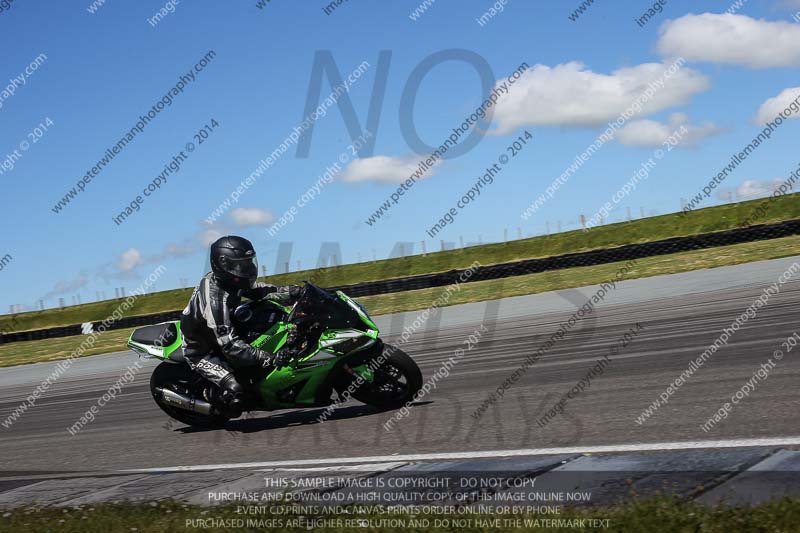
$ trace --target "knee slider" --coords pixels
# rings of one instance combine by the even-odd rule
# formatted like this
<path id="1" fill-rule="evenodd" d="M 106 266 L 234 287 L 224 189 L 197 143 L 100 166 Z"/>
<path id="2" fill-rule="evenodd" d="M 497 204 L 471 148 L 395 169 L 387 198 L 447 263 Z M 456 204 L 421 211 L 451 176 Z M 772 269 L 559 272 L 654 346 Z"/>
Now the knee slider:
<path id="1" fill-rule="evenodd" d="M 233 394 L 238 395 L 243 393 L 243 389 L 232 374 L 228 374 L 227 376 L 220 381 L 220 388 Z"/>

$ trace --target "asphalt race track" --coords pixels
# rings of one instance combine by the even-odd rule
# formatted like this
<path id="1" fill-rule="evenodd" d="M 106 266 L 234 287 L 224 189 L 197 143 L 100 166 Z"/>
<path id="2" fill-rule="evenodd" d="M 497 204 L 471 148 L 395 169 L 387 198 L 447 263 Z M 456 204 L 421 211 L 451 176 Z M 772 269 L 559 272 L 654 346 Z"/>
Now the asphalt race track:
<path id="1" fill-rule="evenodd" d="M 798 257 L 619 283 L 590 317 L 582 320 L 477 421 L 471 415 L 489 395 L 595 291 L 595 287 L 448 308 L 439 323 L 433 322 L 406 345 L 428 379 L 488 315 L 487 330 L 476 347 L 464 355 L 446 377 L 388 433 L 382 426 L 394 413 L 377 411 L 353 402 L 340 407 L 327 422 L 317 423 L 321 409 L 259 413 L 250 419 L 232 421 L 225 430 L 195 431 L 168 419 L 151 400 L 148 385 L 151 361 L 116 399 L 101 409 L 95 421 L 73 436 L 66 430 L 138 359 L 132 352 L 95 357 L 80 361 L 10 428 L 0 427 L 0 450 L 2 477 L 47 473 L 337 458 L 381 457 L 503 450 L 748 439 L 792 439 L 800 435 L 800 347 L 784 356 L 766 378 L 714 429 L 705 433 L 700 426 L 740 389 L 800 325 L 800 283 L 794 280 L 783 285 L 780 292 L 752 318 L 646 422 L 637 425 L 635 418 L 742 313 Z M 0 369 L 0 421 L 6 417 L 48 373 L 52 364 Z M 566 411 L 542 428 L 535 422 L 637 323 L 642 327 L 632 342 L 611 360 L 589 388 L 566 404 Z M 382 329 L 396 335 L 402 328 L 403 315 L 379 318 Z M 406 326 L 419 312 L 405 313 Z"/>

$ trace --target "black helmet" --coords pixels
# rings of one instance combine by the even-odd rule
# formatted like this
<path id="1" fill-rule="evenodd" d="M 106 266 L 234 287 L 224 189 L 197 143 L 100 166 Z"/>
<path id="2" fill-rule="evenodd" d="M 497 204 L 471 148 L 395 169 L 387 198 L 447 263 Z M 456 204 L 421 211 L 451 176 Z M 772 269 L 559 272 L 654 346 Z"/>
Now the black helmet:
<path id="1" fill-rule="evenodd" d="M 237 236 L 224 236 L 215 241 L 210 248 L 210 261 L 213 273 L 223 284 L 235 288 L 244 289 L 253 288 L 258 275 L 258 266 L 255 251 L 251 242 L 244 238 Z"/>

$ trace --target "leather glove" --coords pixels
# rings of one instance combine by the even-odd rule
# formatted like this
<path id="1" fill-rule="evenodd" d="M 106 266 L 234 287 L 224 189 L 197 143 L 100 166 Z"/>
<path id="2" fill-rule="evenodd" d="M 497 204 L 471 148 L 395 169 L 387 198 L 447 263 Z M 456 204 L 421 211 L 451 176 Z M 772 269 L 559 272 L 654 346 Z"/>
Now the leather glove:
<path id="1" fill-rule="evenodd" d="M 263 368 L 267 368 L 275 365 L 276 356 L 268 352 L 264 351 L 259 351 L 258 364 Z"/>
<path id="2" fill-rule="evenodd" d="M 278 353 L 274 355 L 264 351 L 259 352 L 261 355 L 259 359 L 259 363 L 262 368 L 266 368 L 273 367 L 279 370 L 280 369 L 289 365 L 295 355 L 294 351 L 284 346 Z"/>
<path id="3" fill-rule="evenodd" d="M 280 369 L 289 365 L 293 359 L 294 353 L 293 351 L 285 347 L 280 349 L 273 359 L 273 363 L 276 369 Z"/>
<path id="4" fill-rule="evenodd" d="M 294 300 L 298 299 L 301 295 L 304 288 L 304 286 L 300 285 L 289 285 L 289 294 L 290 298 Z"/>

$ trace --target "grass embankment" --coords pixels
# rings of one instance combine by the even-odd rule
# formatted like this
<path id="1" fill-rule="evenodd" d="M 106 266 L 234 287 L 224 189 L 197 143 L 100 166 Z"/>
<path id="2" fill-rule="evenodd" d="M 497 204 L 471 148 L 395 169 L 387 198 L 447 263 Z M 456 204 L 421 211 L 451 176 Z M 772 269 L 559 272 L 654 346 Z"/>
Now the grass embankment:
<path id="1" fill-rule="evenodd" d="M 435 253 L 297 272 L 268 276 L 264 281 L 281 285 L 309 279 L 322 286 L 335 286 L 466 268 L 476 260 L 485 265 L 578 252 L 736 228 L 747 221 L 752 225 L 800 218 L 800 196 L 794 194 L 780 197 L 774 200 L 764 199 L 702 209 L 684 215 L 672 214 L 597 227 L 588 232 L 577 231 Z M 0 332 L 21 331 L 103 320 L 112 314 L 123 300 L 118 299 L 69 307 L 62 310 L 56 309 L 0 316 Z M 193 289 L 178 289 L 140 296 L 125 316 L 131 316 L 182 309 L 185 305 Z"/>
<path id="2" fill-rule="evenodd" d="M 59 337 L 59 338 L 11 343 L 0 345 L 0 367 L 4 367 L 66 359 L 76 349 L 86 337 L 80 334 L 79 336 Z M 94 347 L 87 349 L 81 356 L 87 356 L 126 350 L 126 342 L 134 328 L 126 328 L 117 330 L 109 330 L 97 336 Z"/>
<path id="3" fill-rule="evenodd" d="M 321 514 L 317 517 L 307 514 L 268 514 L 266 505 L 264 514 L 251 515 L 237 514 L 237 506 L 232 505 L 210 509 L 166 501 L 149 504 L 107 504 L 69 508 L 12 509 L 1 513 L 0 532 L 26 532 L 57 531 L 64 533 L 198 531 L 277 531 L 322 530 L 334 532 L 355 531 L 411 532 L 422 531 L 494 531 L 558 531 L 659 532 L 664 533 L 698 531 L 713 533 L 788 532 L 797 530 L 800 523 L 800 499 L 784 499 L 749 508 L 719 506 L 714 508 L 672 499 L 661 498 L 641 500 L 613 507 L 563 508 L 560 514 L 528 515 L 499 514 L 495 515 L 460 514 L 456 515 L 350 514 Z M 322 527 L 313 520 L 323 520 L 332 526 L 337 519 L 351 527 Z M 563 520 L 562 527 L 544 520 Z M 367 526 L 358 526 L 360 520 L 372 522 Z M 498 520 L 499 527 L 487 524 L 491 520 Z M 579 523 L 568 520 L 587 520 L 581 527 Z M 443 520 L 449 520 L 448 528 L 441 526 Z M 605 521 L 592 523 L 588 520 Z"/>
<path id="4" fill-rule="evenodd" d="M 624 279 L 634 279 L 751 262 L 800 255 L 800 235 L 778 239 L 651 257 L 637 260 L 632 268 L 626 272 Z M 616 274 L 627 262 L 618 262 L 592 266 L 580 267 L 464 284 L 457 292 L 453 292 L 448 303 L 450 305 L 532 294 L 601 283 L 616 278 Z M 444 288 L 433 288 L 365 297 L 357 299 L 375 315 L 428 308 Z"/>
<path id="5" fill-rule="evenodd" d="M 800 235 L 784 238 L 639 259 L 626 274 L 624 279 L 647 277 L 791 256 L 800 255 Z M 626 262 L 619 262 L 593 266 L 572 268 L 495 280 L 467 283 L 450 295 L 449 305 L 531 294 L 600 283 L 615 278 L 617 272 Z M 83 340 L 83 335 L 46 340 L 19 342 L 0 345 L 0 367 L 62 359 L 67 357 Z M 428 308 L 446 288 L 434 288 L 364 297 L 358 299 L 375 315 Z M 131 329 L 112 330 L 98 336 L 98 340 L 94 347 L 84 352 L 84 356 L 123 350 Z"/>

